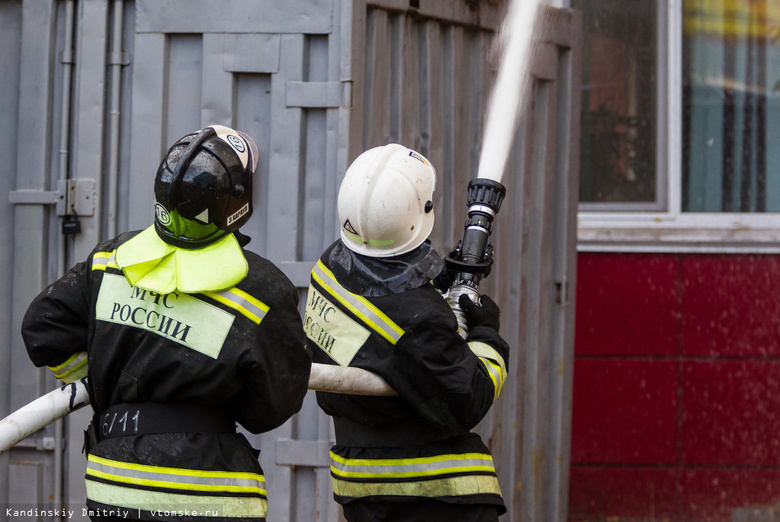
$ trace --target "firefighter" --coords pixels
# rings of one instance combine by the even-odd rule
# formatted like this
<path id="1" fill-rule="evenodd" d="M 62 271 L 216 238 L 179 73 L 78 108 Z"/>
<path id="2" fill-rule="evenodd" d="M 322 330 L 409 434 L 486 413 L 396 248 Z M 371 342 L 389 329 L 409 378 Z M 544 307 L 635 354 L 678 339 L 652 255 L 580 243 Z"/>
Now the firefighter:
<path id="1" fill-rule="evenodd" d="M 257 452 L 236 428 L 236 422 L 253 434 L 277 428 L 300 409 L 307 389 L 311 362 L 305 346 L 296 288 L 275 265 L 243 248 L 250 239 L 238 231 L 252 215 L 252 177 L 257 164 L 257 148 L 251 137 L 227 127 L 214 125 L 182 137 L 168 151 L 157 172 L 154 188 L 155 206 L 154 224 L 145 230 L 126 233 L 97 245 L 90 255 L 34 299 L 23 320 L 22 333 L 30 358 L 36 366 L 47 366 L 65 383 L 85 377 L 94 417 L 85 437 L 87 510 L 92 520 L 166 520 L 265 521 L 267 509 L 266 485 Z"/>
<path id="2" fill-rule="evenodd" d="M 334 496 L 349 521 L 470 521 L 495 521 L 505 510 L 491 454 L 479 436 L 469 431 L 479 423 L 498 396 L 506 376 L 509 347 L 499 334 L 499 308 L 489 296 L 481 295 L 481 306 L 462 300 L 470 331 L 466 340 L 459 335 L 456 316 L 432 281 L 445 279 L 442 260 L 427 239 L 434 224 L 433 197 L 437 175 L 427 158 L 396 143 L 364 151 L 349 167 L 340 188 L 337 204 L 342 236 L 324 252 L 312 271 L 304 318 L 309 350 L 314 362 L 362 368 L 382 376 L 399 395 L 395 397 L 374 397 L 317 392 L 318 405 L 334 420 L 336 442 L 331 451 L 331 473 Z"/>

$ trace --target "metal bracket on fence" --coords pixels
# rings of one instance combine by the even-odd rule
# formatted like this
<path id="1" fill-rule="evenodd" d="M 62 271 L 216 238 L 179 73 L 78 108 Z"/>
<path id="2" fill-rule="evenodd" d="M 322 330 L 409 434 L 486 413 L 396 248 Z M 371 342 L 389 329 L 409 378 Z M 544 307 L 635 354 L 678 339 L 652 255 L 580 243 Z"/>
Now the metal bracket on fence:
<path id="1" fill-rule="evenodd" d="M 57 190 L 53 191 L 23 189 L 9 192 L 9 203 L 17 205 L 55 205 L 57 216 L 92 216 L 95 210 L 96 200 L 96 183 L 94 179 L 88 178 L 84 179 L 58 180 Z"/>

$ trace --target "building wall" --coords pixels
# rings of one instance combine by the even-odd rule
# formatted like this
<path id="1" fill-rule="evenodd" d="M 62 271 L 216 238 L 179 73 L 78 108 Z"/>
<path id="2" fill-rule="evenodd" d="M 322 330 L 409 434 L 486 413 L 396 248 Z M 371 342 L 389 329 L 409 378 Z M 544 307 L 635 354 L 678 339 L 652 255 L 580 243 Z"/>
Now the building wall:
<path id="1" fill-rule="evenodd" d="M 629 519 L 725 522 L 745 507 L 780 505 L 780 303 L 776 297 L 780 288 L 780 257 L 775 255 L 637 254 L 580 253 L 578 257 L 577 301 L 569 507 L 570 521 Z"/>

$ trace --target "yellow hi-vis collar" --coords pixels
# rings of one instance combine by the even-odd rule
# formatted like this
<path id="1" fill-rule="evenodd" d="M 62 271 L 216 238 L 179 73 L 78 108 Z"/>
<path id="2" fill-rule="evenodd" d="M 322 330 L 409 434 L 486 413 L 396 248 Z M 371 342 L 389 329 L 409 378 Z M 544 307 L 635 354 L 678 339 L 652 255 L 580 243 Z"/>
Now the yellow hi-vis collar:
<path id="1" fill-rule="evenodd" d="M 248 273 L 248 263 L 236 238 L 232 233 L 205 247 L 194 249 L 177 248 L 163 241 L 151 226 L 117 248 L 116 261 L 131 285 L 147 290 L 165 294 L 177 291 L 185 293 L 194 293 L 227 289 L 232 287 L 245 278 Z"/>

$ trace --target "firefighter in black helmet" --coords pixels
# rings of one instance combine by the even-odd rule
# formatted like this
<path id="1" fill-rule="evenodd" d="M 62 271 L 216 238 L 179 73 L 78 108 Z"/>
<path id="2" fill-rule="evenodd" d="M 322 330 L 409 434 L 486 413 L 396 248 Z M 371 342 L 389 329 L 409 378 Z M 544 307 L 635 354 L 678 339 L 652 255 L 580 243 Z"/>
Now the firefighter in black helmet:
<path id="1" fill-rule="evenodd" d="M 277 428 L 300 409 L 307 387 L 311 360 L 306 352 L 296 288 L 272 263 L 243 248 L 249 239 L 238 231 L 252 214 L 252 176 L 257 163 L 257 147 L 250 137 L 227 127 L 214 125 L 183 137 L 171 147 L 156 173 L 154 224 L 145 230 L 126 233 L 98 245 L 88 257 L 35 298 L 24 317 L 22 332 L 31 360 L 38 366 L 47 366 L 65 383 L 85 377 L 95 415 L 85 438 L 87 504 L 92 520 L 180 520 L 265 521 L 267 507 L 265 480 L 256 451 L 236 429 L 236 422 L 253 434 Z"/>
<path id="2" fill-rule="evenodd" d="M 494 403 L 506 378 L 509 347 L 499 334 L 499 307 L 487 296 L 482 296 L 482 307 L 462 301 L 469 328 L 467 340 L 459 335 L 456 317 L 431 280 L 442 281 L 443 262 L 427 240 L 434 224 L 433 200 L 436 178 L 434 167 L 421 154 L 395 143 L 365 151 L 348 168 L 337 197 L 342 236 L 323 253 L 312 272 L 304 323 L 313 362 L 362 368 L 381 375 L 397 393 L 399 397 L 374 397 L 317 392 L 319 406 L 334 419 L 336 444 L 331 449 L 331 473 L 334 496 L 350 522 L 398 521 L 495 522 L 505 508 L 491 454 L 479 436 L 471 431 Z"/>

